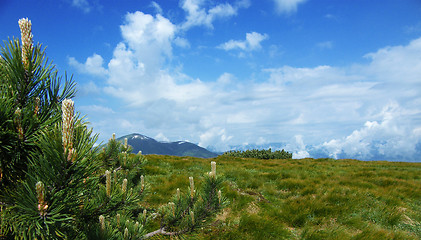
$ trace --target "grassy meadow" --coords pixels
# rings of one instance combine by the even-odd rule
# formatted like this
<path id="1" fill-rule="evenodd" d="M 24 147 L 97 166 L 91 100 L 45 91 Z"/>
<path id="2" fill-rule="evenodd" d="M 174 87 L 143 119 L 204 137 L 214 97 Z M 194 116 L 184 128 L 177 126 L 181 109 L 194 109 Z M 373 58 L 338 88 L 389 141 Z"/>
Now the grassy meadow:
<path id="1" fill-rule="evenodd" d="M 421 163 L 387 162 L 369 162 L 354 160 L 315 159 L 285 160 L 271 160 L 249 159 L 222 156 L 212 159 L 151 155 L 147 155 L 148 162 L 143 167 L 149 193 L 144 200 L 149 204 L 148 208 L 157 208 L 175 194 L 177 188 L 186 192 L 189 184 L 188 176 L 193 176 L 199 186 L 205 172 L 209 171 L 211 161 L 217 161 L 217 176 L 225 178 L 223 193 L 230 203 L 211 223 L 192 235 L 179 237 L 182 239 L 352 239 L 421 239 Z M 159 226 L 159 221 L 149 226 L 152 231 Z M 171 239 L 171 237 L 157 236 L 153 239 Z"/>

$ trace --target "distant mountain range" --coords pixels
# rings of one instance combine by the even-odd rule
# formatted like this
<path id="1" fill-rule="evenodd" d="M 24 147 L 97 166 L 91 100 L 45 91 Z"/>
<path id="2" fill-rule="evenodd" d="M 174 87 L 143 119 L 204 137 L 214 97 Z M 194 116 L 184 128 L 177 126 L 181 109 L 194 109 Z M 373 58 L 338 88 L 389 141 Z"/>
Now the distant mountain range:
<path id="1" fill-rule="evenodd" d="M 217 154 L 190 142 L 183 141 L 171 142 L 161 142 L 154 139 L 141 134 L 136 133 L 123 136 L 117 139 L 119 141 L 123 141 L 126 137 L 128 140 L 128 145 L 133 146 L 133 153 L 137 153 L 142 150 L 142 154 L 156 154 L 161 155 L 184 156 L 189 156 L 203 158 L 212 158 L 218 156 Z"/>
<path id="2" fill-rule="evenodd" d="M 165 142 L 158 141 L 150 137 L 138 133 L 134 133 L 117 138 L 117 140 L 123 142 L 126 137 L 128 140 L 128 144 L 133 147 L 133 153 L 137 153 L 138 151 L 142 151 L 142 154 L 156 154 L 160 155 L 183 156 L 189 156 L 203 158 L 213 158 L 223 153 L 224 152 L 219 152 L 215 149 L 211 148 L 207 149 L 187 141 Z M 243 151 L 253 149 L 257 149 L 261 150 L 270 148 L 274 151 L 284 149 L 288 151 L 286 142 L 274 142 L 272 143 L 239 145 L 229 146 L 229 150 L 238 150 Z M 315 148 L 312 146 L 306 146 L 306 149 L 312 158 L 328 157 L 328 153 L 320 149 Z"/>
<path id="3" fill-rule="evenodd" d="M 204 158 L 212 158 L 224 153 L 215 148 L 209 147 L 206 149 L 190 142 L 185 141 L 167 142 L 161 142 L 141 134 L 134 133 L 116 139 L 123 142 L 126 137 L 128 140 L 128 144 L 133 147 L 133 153 L 140 151 L 144 154 L 153 154 L 179 156 L 188 156 Z M 229 146 L 229 150 L 238 150 L 243 151 L 253 149 L 257 149 L 261 150 L 270 148 L 274 151 L 283 149 L 288 152 L 303 151 L 312 158 L 329 158 L 333 157 L 331 152 L 323 146 L 317 145 L 306 145 L 304 149 L 290 149 L 291 147 L 285 142 L 271 142 L 273 143 L 259 144 L 233 145 Z M 396 161 L 417 162 L 421 161 L 419 157 L 413 158 L 405 158 L 405 156 L 386 156 L 375 149 L 370 149 L 370 152 L 365 155 L 358 154 L 354 155 L 349 155 L 343 151 L 336 153 L 335 158 L 342 159 L 346 158 L 364 160 L 381 160 Z M 416 156 L 421 156 L 421 144 L 417 144 L 416 151 Z M 293 158 L 296 157 L 300 158 L 293 153 Z"/>

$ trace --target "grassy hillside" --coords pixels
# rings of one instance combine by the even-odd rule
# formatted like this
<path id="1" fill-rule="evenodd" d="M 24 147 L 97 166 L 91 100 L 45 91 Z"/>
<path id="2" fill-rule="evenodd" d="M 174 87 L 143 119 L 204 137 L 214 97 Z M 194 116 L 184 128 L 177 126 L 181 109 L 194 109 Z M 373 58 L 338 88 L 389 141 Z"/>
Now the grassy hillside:
<path id="1" fill-rule="evenodd" d="M 154 208 L 166 203 L 164 201 L 174 194 L 177 188 L 187 192 L 188 176 L 194 176 L 200 185 L 200 177 L 208 170 L 210 161 L 217 161 L 217 176 L 223 176 L 226 180 L 223 192 L 230 202 L 228 206 L 210 225 L 194 235 L 183 239 L 354 239 L 421 239 L 421 163 L 383 162 L 366 162 L 354 160 L 313 159 L 291 160 L 269 160 L 245 159 L 221 156 L 213 159 L 148 155 L 145 170 L 146 179 L 150 193 L 144 201 L 152 204 L 148 207 Z M 167 239 L 160 236 L 154 239 Z M 152 230 L 157 226 L 150 226 Z"/>

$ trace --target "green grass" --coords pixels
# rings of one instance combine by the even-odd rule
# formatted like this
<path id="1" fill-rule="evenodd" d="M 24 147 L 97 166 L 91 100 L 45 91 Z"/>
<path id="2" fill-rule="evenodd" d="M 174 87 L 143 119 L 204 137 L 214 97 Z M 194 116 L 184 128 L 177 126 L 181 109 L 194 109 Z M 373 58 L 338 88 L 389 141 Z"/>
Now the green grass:
<path id="1" fill-rule="evenodd" d="M 225 177 L 223 193 L 230 202 L 227 208 L 214 219 L 209 225 L 193 235 L 183 237 L 187 239 L 355 239 L 421 239 L 421 163 L 383 162 L 368 162 L 353 160 L 316 159 L 286 160 L 271 160 L 245 159 L 222 156 L 212 159 L 148 155 L 145 171 L 149 194 L 145 199 L 153 209 L 165 204 L 178 188 L 182 191 L 188 191 L 188 176 L 193 176 L 198 187 L 204 174 L 210 170 L 210 161 L 217 161 L 217 177 Z M 155 239 L 170 239 L 160 236 Z"/>

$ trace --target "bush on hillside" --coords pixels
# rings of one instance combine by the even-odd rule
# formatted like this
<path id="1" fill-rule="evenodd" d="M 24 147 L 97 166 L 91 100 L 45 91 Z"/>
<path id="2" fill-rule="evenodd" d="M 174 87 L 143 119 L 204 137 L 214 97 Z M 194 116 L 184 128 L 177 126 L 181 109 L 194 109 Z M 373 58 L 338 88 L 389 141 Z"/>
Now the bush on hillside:
<path id="1" fill-rule="evenodd" d="M 237 150 L 232 150 L 224 153 L 223 155 L 228 156 L 244 158 L 248 158 L 267 159 L 291 159 L 292 157 L 292 153 L 286 152 L 283 148 L 280 152 L 279 150 L 272 152 L 271 148 L 267 149 L 269 150 L 258 150 L 256 149 L 243 151 Z"/>

